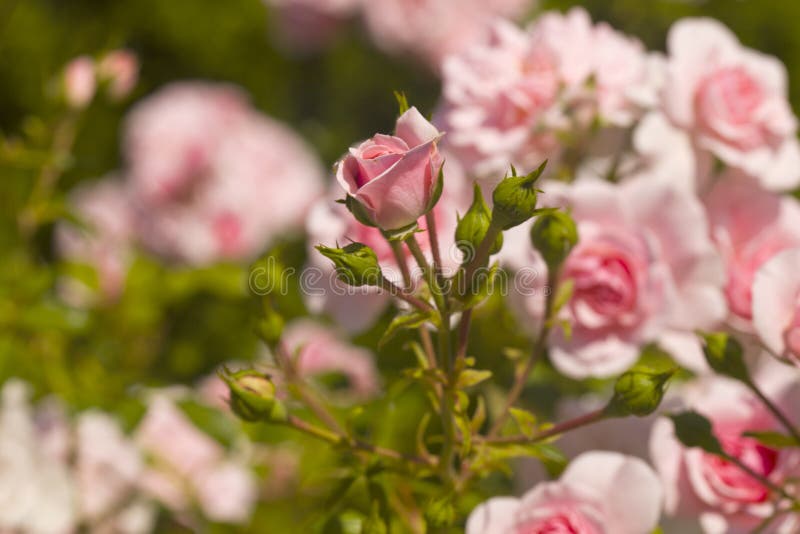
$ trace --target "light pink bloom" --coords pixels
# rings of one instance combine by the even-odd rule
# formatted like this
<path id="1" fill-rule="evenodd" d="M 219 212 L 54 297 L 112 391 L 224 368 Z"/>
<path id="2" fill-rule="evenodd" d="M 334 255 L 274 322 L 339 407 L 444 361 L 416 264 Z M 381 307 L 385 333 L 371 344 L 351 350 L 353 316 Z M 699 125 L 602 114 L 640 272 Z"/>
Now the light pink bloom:
<path id="1" fill-rule="evenodd" d="M 79 56 L 68 63 L 65 68 L 63 77 L 64 93 L 68 104 L 72 107 L 77 109 L 84 108 L 89 104 L 94 97 L 97 84 L 94 60 L 88 56 Z"/>
<path id="2" fill-rule="evenodd" d="M 796 138 L 797 122 L 787 100 L 787 76 L 784 66 L 776 59 L 743 47 L 732 33 L 719 22 L 709 19 L 684 19 L 673 25 L 668 37 L 669 58 L 662 103 L 667 114 L 676 125 L 691 132 L 698 147 L 712 153 L 726 163 L 756 177 L 769 189 L 788 189 L 800 183 L 800 146 Z"/>
<path id="3" fill-rule="evenodd" d="M 663 181 L 690 191 L 705 190 L 713 161 L 695 151 L 691 138 L 685 131 L 674 126 L 664 114 L 658 111 L 645 114 L 634 129 L 632 143 L 635 154 L 635 175 L 644 174 L 650 179 Z"/>
<path id="4" fill-rule="evenodd" d="M 379 47 L 392 53 L 409 52 L 425 61 L 437 71 L 443 59 L 450 55 L 461 51 L 484 35 L 493 19 L 499 17 L 516 18 L 531 6 L 531 0 L 372 0 L 363 2 L 364 19 L 373 39 Z"/>
<path id="5" fill-rule="evenodd" d="M 287 45 L 293 52 L 311 52 L 322 48 L 329 43 L 334 36 L 336 31 L 344 20 L 355 13 L 359 7 L 361 0 L 264 0 L 267 5 L 273 7 L 276 18 L 274 28 L 283 44 Z"/>
<path id="6" fill-rule="evenodd" d="M 658 341 L 683 364 L 702 368 L 703 357 L 693 332 L 697 328 L 711 328 L 726 315 L 721 289 L 723 278 L 720 261 L 707 234 L 708 228 L 702 207 L 693 194 L 665 183 L 639 178 L 620 185 L 586 179 L 568 186 L 548 184 L 543 197 L 548 204 L 567 207 L 578 225 L 579 242 L 565 261 L 560 274 L 561 282 L 570 281 L 575 285 L 572 295 L 559 316 L 572 325 L 571 337 L 567 338 L 562 329 L 555 329 L 550 338 L 550 356 L 555 366 L 564 374 L 576 378 L 613 376 L 625 370 L 638 359 L 640 349 L 645 343 Z M 543 290 L 517 296 L 524 326 L 540 324 L 542 311 Z M 535 280 L 544 285 L 544 267 L 525 239 L 508 242 L 520 242 L 524 249 L 508 249 L 505 254 L 516 256 L 516 266 L 534 266 L 543 273 Z M 524 227 L 518 233 L 527 233 Z"/>
<path id="7" fill-rule="evenodd" d="M 506 172 L 509 163 L 517 164 L 522 169 L 540 164 L 542 158 L 557 152 L 557 140 L 548 126 L 548 115 L 554 113 L 559 87 L 558 59 L 553 50 L 546 46 L 540 46 L 531 36 L 510 23 L 496 21 L 485 41 L 477 42 L 460 54 L 449 57 L 443 64 L 443 103 L 437 115 L 437 122 L 448 134 L 444 142 L 458 157 L 468 172 L 478 177 Z"/>
<path id="8" fill-rule="evenodd" d="M 349 149 L 349 154 L 336 164 L 337 179 L 344 190 L 362 204 L 371 219 L 381 228 L 388 230 L 398 229 L 412 224 L 429 210 L 437 180 L 443 161 L 437 147 L 437 143 L 442 134 L 419 113 L 413 106 L 397 120 L 394 136 L 379 134 Z"/>
<path id="9" fill-rule="evenodd" d="M 721 176 L 705 200 L 711 226 L 712 236 L 725 262 L 727 273 L 727 284 L 725 290 L 729 308 L 738 327 L 749 329 L 748 324 L 752 316 L 752 290 L 756 273 L 766 261 L 782 250 L 800 246 L 800 207 L 795 199 L 766 191 L 754 180 L 735 171 L 728 171 Z"/>
<path id="10" fill-rule="evenodd" d="M 76 215 L 86 227 L 79 227 L 67 222 L 59 223 L 56 230 L 56 243 L 61 256 L 67 260 L 88 265 L 94 268 L 98 278 L 99 294 L 106 299 L 116 299 L 123 291 L 128 268 L 132 256 L 133 224 L 133 215 L 128 192 L 122 182 L 116 178 L 112 177 L 81 186 L 71 194 L 71 203 Z M 83 290 L 74 293 L 79 302 L 85 303 L 89 298 Z M 84 293 L 84 297 L 80 297 L 80 293 Z"/>
<path id="11" fill-rule="evenodd" d="M 298 228 L 308 208 L 318 195 L 322 172 L 317 160 L 302 141 L 284 125 L 258 113 L 248 105 L 244 95 L 230 86 L 187 82 L 170 85 L 136 106 L 127 121 L 125 150 L 129 166 L 129 176 L 138 201 L 139 237 L 149 248 L 166 257 L 198 265 L 226 259 L 233 260 L 251 257 L 263 250 L 274 238 Z"/>
<path id="12" fill-rule="evenodd" d="M 651 457 L 665 488 L 665 509 L 668 514 L 699 516 L 706 532 L 710 534 L 741 532 L 749 532 L 765 517 L 769 516 L 774 508 L 769 498 L 769 490 L 733 464 L 696 448 L 685 449 L 674 435 L 673 423 L 663 417 L 654 424 L 650 440 Z M 781 431 L 780 426 L 743 384 L 724 378 L 709 375 L 685 387 L 681 393 L 686 406 L 699 412 L 712 422 L 714 432 L 725 451 L 739 459 L 755 471 L 780 485 L 791 472 L 796 472 L 800 458 L 796 450 L 771 448 L 760 443 L 755 438 L 742 436 L 745 431 Z M 770 397 L 779 402 L 785 391 L 762 381 L 762 386 Z"/>
<path id="13" fill-rule="evenodd" d="M 222 446 L 197 428 L 166 395 L 160 394 L 151 399 L 147 412 L 136 430 L 135 439 L 141 450 L 153 460 L 140 478 L 140 487 L 175 512 L 182 512 L 188 509 L 192 495 L 196 495 L 204 514 L 213 521 L 240 522 L 246 521 L 257 497 L 254 477 L 245 466 L 231 461 Z M 213 495 L 209 489 L 218 481 L 225 489 Z"/>
<path id="14" fill-rule="evenodd" d="M 800 363 L 800 248 L 792 248 L 779 253 L 766 262 L 756 274 L 752 289 L 753 326 L 764 344 L 774 353 L 781 356 L 789 356 L 795 363 Z"/>
<path id="15" fill-rule="evenodd" d="M 97 67 L 97 73 L 101 81 L 106 81 L 109 85 L 109 94 L 115 100 L 119 100 L 123 99 L 129 95 L 135 87 L 138 80 L 139 70 L 139 63 L 136 54 L 128 50 L 121 49 L 109 52 L 99 60 Z"/>
<path id="16" fill-rule="evenodd" d="M 520 498 L 506 497 L 491 498 L 472 511 L 467 523 L 466 534 L 543 534 L 559 532 L 579 534 L 648 534 L 656 526 L 661 510 L 662 491 L 655 473 L 649 466 L 640 459 L 611 452 L 592 451 L 582 454 L 573 460 L 558 481 L 540 483 Z"/>
<path id="17" fill-rule="evenodd" d="M 85 521 L 92 522 L 105 518 L 133 497 L 137 482 L 143 466 L 139 453 L 133 443 L 125 437 L 116 421 L 108 415 L 97 412 L 85 412 L 78 418 L 76 430 L 75 465 L 75 475 L 81 514 Z"/>
<path id="18" fill-rule="evenodd" d="M 290 354 L 297 354 L 296 367 L 301 374 L 311 376 L 329 373 L 340 373 L 347 378 L 350 390 L 357 396 L 368 397 L 376 394 L 379 387 L 379 378 L 372 353 L 366 349 L 352 345 L 340 339 L 334 332 L 323 326 L 310 320 L 297 320 L 286 326 L 282 336 L 282 340 Z"/>

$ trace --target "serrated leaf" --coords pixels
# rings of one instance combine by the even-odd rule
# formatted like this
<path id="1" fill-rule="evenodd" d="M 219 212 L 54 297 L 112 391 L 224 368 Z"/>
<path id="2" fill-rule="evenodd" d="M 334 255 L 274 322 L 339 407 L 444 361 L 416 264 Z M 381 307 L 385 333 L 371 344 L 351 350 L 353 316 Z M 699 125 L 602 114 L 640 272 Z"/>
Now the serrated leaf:
<path id="1" fill-rule="evenodd" d="M 513 408 L 509 408 L 509 412 L 517 425 L 522 434 L 528 437 L 532 437 L 537 431 L 537 420 L 535 415 L 525 410 L 511 407 Z"/>
<path id="2" fill-rule="evenodd" d="M 380 339 L 378 343 L 378 348 L 382 349 L 388 341 L 389 341 L 402 330 L 416 328 L 422 325 L 430 318 L 429 314 L 419 311 L 415 311 L 408 314 L 399 315 L 393 319 Z"/>
<path id="3" fill-rule="evenodd" d="M 474 386 L 488 379 L 492 376 L 492 372 L 487 370 L 466 369 L 460 373 L 457 382 L 457 386 L 459 389 Z"/>
<path id="4" fill-rule="evenodd" d="M 800 445 L 793 437 L 778 432 L 770 431 L 749 431 L 743 433 L 743 436 L 750 437 L 771 448 L 781 448 L 796 447 Z"/>

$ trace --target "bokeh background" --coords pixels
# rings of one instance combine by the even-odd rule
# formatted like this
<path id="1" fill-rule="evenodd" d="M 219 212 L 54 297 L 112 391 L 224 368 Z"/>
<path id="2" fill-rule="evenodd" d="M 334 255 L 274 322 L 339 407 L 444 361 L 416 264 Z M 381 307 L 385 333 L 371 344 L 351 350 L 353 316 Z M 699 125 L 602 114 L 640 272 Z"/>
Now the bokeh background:
<path id="1" fill-rule="evenodd" d="M 385 53 L 376 47 L 357 19 L 346 22 L 324 48 L 299 54 L 281 39 L 277 15 L 259 0 L 0 0 L 0 134 L 23 132 L 28 139 L 45 138 L 47 125 L 56 111 L 48 94 L 53 78 L 72 57 L 124 47 L 136 52 L 141 63 L 140 80 L 134 92 L 121 106 L 98 100 L 88 110 L 78 133 L 73 158 L 58 186 L 62 195 L 84 181 L 95 180 L 120 167 L 120 132 L 124 116 L 132 104 L 170 81 L 192 79 L 233 82 L 247 91 L 255 108 L 290 125 L 305 138 L 328 167 L 355 141 L 374 132 L 390 130 L 396 114 L 393 90 L 404 90 L 413 104 L 426 111 L 434 109 L 440 90 L 438 76 L 425 64 L 409 55 Z M 31 174 L 45 156 L 33 150 L 21 154 L 5 145 L 0 151 L 0 382 L 14 375 L 28 380 L 39 397 L 53 391 L 77 410 L 98 405 L 120 417 L 130 429 L 137 423 L 143 409 L 131 394 L 130 385 L 196 384 L 222 361 L 250 361 L 257 352 L 257 339 L 252 330 L 255 304 L 242 285 L 243 265 L 221 265 L 189 271 L 142 258 L 132 267 L 124 297 L 110 310 L 84 312 L 60 305 L 52 290 L 60 272 L 53 256 L 52 229 L 45 224 L 30 246 L 17 233 L 16 216 L 29 191 Z M 580 2 L 549 0 L 532 5 L 531 17 L 541 10 L 583 5 L 596 21 L 607 21 L 617 29 L 641 39 L 648 48 L 662 51 L 668 27 L 680 17 L 709 15 L 728 25 L 747 46 L 781 58 L 789 71 L 791 100 L 796 113 L 800 108 L 800 3 L 793 0 L 595 0 Z M 479 312 L 473 334 L 475 351 L 486 367 L 506 347 L 525 346 L 507 312 L 496 301 Z M 324 491 L 291 495 L 259 508 L 252 529 L 268 524 L 278 533 L 294 524 Z M 529 388 L 529 400 L 544 414 L 550 416 L 560 393 L 577 393 L 603 385 L 558 380 L 545 367 L 534 380 L 540 387 Z M 399 416 L 377 432 L 385 442 L 400 441 L 413 432 L 425 399 L 407 398 Z M 229 421 L 215 418 L 200 407 L 184 406 L 197 422 L 225 443 L 234 432 Z M 410 358 L 399 340 L 389 346 L 379 365 L 386 371 L 407 366 Z M 308 443 L 300 477 L 313 478 L 315 467 L 327 461 L 318 444 Z M 281 251 L 288 264 L 303 265 L 303 244 L 285 243 Z M 355 341 L 373 345 L 387 324 L 384 320 Z M 290 316 L 303 314 L 302 304 L 297 300 L 283 303 Z M 181 527 L 164 518 L 161 529 L 180 531 Z M 284 437 L 281 433 L 260 437 L 277 444 Z M 375 415 L 389 409 L 376 402 Z"/>

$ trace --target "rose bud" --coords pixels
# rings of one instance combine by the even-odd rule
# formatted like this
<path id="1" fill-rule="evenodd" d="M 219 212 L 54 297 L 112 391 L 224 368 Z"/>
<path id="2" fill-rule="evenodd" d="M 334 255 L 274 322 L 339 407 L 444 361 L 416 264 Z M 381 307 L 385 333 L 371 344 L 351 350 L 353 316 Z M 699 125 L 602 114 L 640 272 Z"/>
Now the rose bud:
<path id="1" fill-rule="evenodd" d="M 706 360 L 710 367 L 719 374 L 745 382 L 749 382 L 750 376 L 743 357 L 743 349 L 741 345 L 737 340 L 726 333 L 721 332 L 717 333 L 704 333 L 700 334 L 704 341 L 703 351 Z"/>
<path id="2" fill-rule="evenodd" d="M 87 56 L 79 56 L 70 61 L 65 67 L 63 75 L 63 85 L 64 97 L 67 103 L 71 108 L 78 109 L 85 108 L 91 101 L 94 97 L 96 89 L 96 76 L 94 60 Z"/>
<path id="3" fill-rule="evenodd" d="M 436 145 L 442 134 L 413 107 L 400 116 L 396 124 L 395 135 L 378 134 L 349 150 L 349 154 L 336 164 L 337 179 L 346 192 L 359 204 L 364 216 L 373 225 L 387 231 L 401 229 L 415 224 L 418 219 L 432 209 L 441 191 L 441 171 L 443 160 Z M 348 201 L 348 206 L 353 212 L 352 203 Z"/>
<path id="4" fill-rule="evenodd" d="M 320 245 L 316 247 L 319 252 L 331 260 L 335 266 L 337 278 L 351 286 L 380 286 L 383 281 L 383 276 L 379 265 L 377 256 L 371 248 L 361 243 L 352 243 L 342 248 L 333 248 Z"/>
<path id="5" fill-rule="evenodd" d="M 538 215 L 531 229 L 530 238 L 533 246 L 540 254 L 550 269 L 555 270 L 561 265 L 577 242 L 578 238 L 577 228 L 573 219 L 566 211 L 553 209 L 546 211 Z"/>
<path id="6" fill-rule="evenodd" d="M 606 409 L 607 414 L 614 417 L 632 415 L 639 417 L 644 417 L 654 412 L 660 404 L 663 398 L 667 383 L 675 371 L 657 372 L 640 369 L 633 369 L 622 374 L 615 383 L 614 394 Z"/>
<path id="7" fill-rule="evenodd" d="M 527 175 L 518 176 L 512 166 L 512 176 L 504 178 L 496 187 L 493 192 L 493 205 L 492 218 L 494 223 L 500 225 L 502 229 L 506 230 L 523 223 L 532 217 L 536 213 L 537 191 L 535 185 L 545 168 L 546 161 L 535 170 Z"/>
<path id="8" fill-rule="evenodd" d="M 228 385 L 230 393 L 230 404 L 232 411 L 242 419 L 249 422 L 265 420 L 278 422 L 285 419 L 286 413 L 285 407 L 275 398 L 276 390 L 275 386 L 268 376 L 253 370 L 243 370 L 231 373 L 226 368 L 220 375 L 221 379 Z"/>
<path id="9" fill-rule="evenodd" d="M 100 59 L 97 68 L 97 72 L 101 81 L 107 84 L 109 96 L 114 100 L 122 100 L 130 94 L 136 85 L 139 73 L 139 63 L 137 57 L 134 53 L 127 50 L 115 50 L 110 52 Z"/>
<path id="10" fill-rule="evenodd" d="M 491 222 L 491 213 L 482 195 L 480 187 L 475 183 L 473 202 L 463 218 L 459 218 L 455 233 L 456 244 L 463 254 L 465 263 L 474 257 L 476 251 L 486 235 Z M 503 242 L 503 236 L 501 232 L 494 241 L 490 250 L 490 254 L 495 254 L 501 249 Z"/>

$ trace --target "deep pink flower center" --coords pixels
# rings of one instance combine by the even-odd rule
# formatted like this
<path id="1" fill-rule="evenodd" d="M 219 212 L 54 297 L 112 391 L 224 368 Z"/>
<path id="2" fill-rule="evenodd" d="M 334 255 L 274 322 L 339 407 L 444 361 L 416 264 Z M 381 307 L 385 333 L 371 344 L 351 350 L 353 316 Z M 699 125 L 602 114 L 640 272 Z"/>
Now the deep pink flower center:
<path id="1" fill-rule="evenodd" d="M 597 534 L 597 530 L 591 521 L 590 521 L 582 514 L 576 510 L 560 509 L 545 517 L 529 519 L 515 525 L 513 534 Z"/>
<path id="2" fill-rule="evenodd" d="M 564 277 L 571 278 L 574 282 L 573 304 L 584 304 L 598 314 L 611 318 L 627 313 L 636 307 L 637 297 L 637 282 L 632 260 L 619 250 L 596 250 L 576 257 L 568 262 Z"/>
<path id="3" fill-rule="evenodd" d="M 769 490 L 760 482 L 736 465 L 714 455 L 705 455 L 704 460 L 704 475 L 714 490 L 728 501 L 732 501 L 744 503 L 757 503 L 766 501 L 769 496 Z M 753 438 L 742 437 L 739 430 L 728 432 L 716 432 L 725 452 L 736 458 L 755 472 L 765 477 L 770 477 L 776 468 L 778 459 L 778 451 L 762 444 Z"/>

